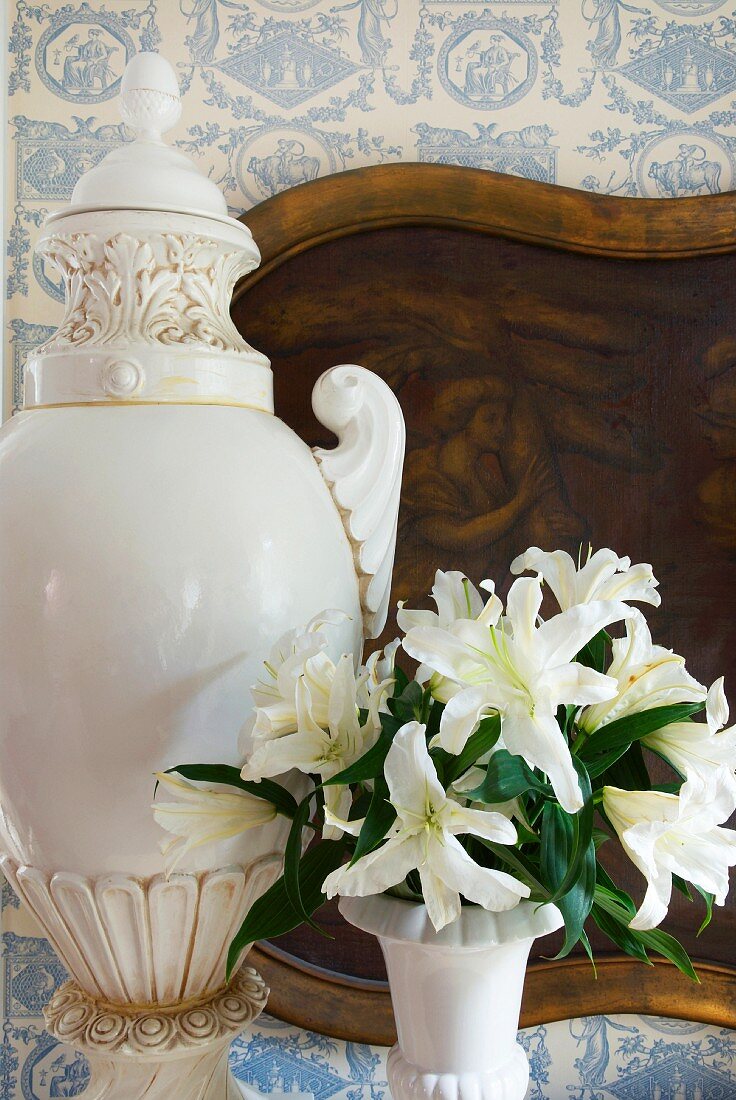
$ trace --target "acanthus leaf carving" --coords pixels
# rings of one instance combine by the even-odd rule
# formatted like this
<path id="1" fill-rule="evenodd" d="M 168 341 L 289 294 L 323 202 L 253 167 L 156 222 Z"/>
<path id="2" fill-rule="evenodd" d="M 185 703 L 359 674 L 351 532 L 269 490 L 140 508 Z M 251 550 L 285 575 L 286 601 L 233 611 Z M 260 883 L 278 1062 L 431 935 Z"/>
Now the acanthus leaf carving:
<path id="1" fill-rule="evenodd" d="M 66 305 L 64 319 L 53 337 L 38 349 L 39 353 L 70 348 L 141 342 L 151 345 L 197 345 L 223 352 L 252 352 L 230 319 L 229 306 L 235 280 L 252 266 L 249 257 L 240 250 L 226 249 L 214 239 L 196 234 L 152 234 L 147 239 L 121 232 L 105 239 L 93 233 L 54 234 L 42 242 L 40 250 L 64 278 Z"/>

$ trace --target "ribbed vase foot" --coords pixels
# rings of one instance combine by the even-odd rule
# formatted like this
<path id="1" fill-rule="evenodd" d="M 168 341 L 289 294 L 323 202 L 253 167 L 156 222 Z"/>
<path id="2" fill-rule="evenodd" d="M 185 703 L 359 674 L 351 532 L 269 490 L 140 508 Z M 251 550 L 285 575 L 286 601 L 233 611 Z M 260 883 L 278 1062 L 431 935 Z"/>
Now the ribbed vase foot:
<path id="1" fill-rule="evenodd" d="M 242 1096 L 228 1070 L 228 1051 L 233 1038 L 264 1009 L 269 989 L 255 970 L 244 966 L 227 987 L 206 999 L 173 1007 L 110 1005 L 96 1000 L 71 981 L 62 986 L 44 1011 L 48 1030 L 57 1040 L 71 1045 L 88 1059 L 92 1080 L 84 1096 L 92 1100 L 238 1100 Z"/>
<path id="2" fill-rule="evenodd" d="M 423 1070 L 407 1061 L 398 1045 L 394 1046 L 389 1053 L 387 1067 L 388 1082 L 393 1100 L 523 1100 L 526 1094 L 529 1078 L 529 1065 L 523 1049 L 516 1043 L 509 1059 L 489 1072 L 477 1072 L 447 1073 Z"/>

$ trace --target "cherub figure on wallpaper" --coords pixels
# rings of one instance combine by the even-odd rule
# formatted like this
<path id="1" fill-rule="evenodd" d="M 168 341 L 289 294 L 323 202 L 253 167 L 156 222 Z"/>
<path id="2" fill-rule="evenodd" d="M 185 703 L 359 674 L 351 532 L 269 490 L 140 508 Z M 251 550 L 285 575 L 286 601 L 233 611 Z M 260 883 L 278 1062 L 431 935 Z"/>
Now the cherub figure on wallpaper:
<path id="1" fill-rule="evenodd" d="M 386 0 L 352 0 L 352 2 L 330 8 L 330 13 L 334 14 L 359 8 L 360 16 L 357 31 L 357 36 L 363 63 L 373 67 L 384 67 L 384 59 L 391 43 L 383 35 L 383 25 L 388 26 L 398 13 L 398 0 L 393 0 L 393 10 L 388 12 Z"/>
<path id="2" fill-rule="evenodd" d="M 615 66 L 621 42 L 621 23 L 620 10 L 645 15 L 651 14 L 650 9 L 638 7 L 624 2 L 624 0 L 582 0 L 581 11 L 584 19 L 591 25 L 597 24 L 596 38 L 588 45 L 595 67 L 605 69 Z"/>

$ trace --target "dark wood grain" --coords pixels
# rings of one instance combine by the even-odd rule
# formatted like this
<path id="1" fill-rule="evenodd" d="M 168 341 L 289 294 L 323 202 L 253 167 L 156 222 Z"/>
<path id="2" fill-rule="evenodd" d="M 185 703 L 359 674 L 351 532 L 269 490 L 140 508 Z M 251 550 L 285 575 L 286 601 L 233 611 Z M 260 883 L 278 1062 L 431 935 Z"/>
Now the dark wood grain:
<path id="1" fill-rule="evenodd" d="M 338 362 L 359 362 L 381 374 L 398 395 L 407 421 L 408 439 L 393 598 L 425 603 L 436 567 L 464 569 L 475 581 L 491 576 L 506 591 L 510 559 L 530 545 L 576 549 L 589 541 L 655 564 L 664 606 L 649 616 L 656 640 L 685 655 L 692 672 L 707 684 L 722 672 L 736 686 L 733 622 L 736 612 L 736 200 L 732 195 L 671 201 L 619 200 L 453 166 L 403 165 L 362 170 L 296 188 L 254 209 L 245 218 L 263 252 L 263 267 L 238 286 L 232 316 L 246 338 L 273 359 L 277 412 L 310 444 L 331 442 L 310 413 L 310 390 L 321 371 Z M 327 1004 L 352 976 L 363 1001 L 385 1017 L 385 995 L 360 983 L 386 976 L 375 941 L 343 925 L 333 908 L 326 919 L 339 932 L 334 942 L 304 930 L 278 943 L 307 962 L 305 972 L 280 960 L 279 972 L 309 985 L 333 1027 Z M 731 903 L 699 941 L 695 908 L 677 895 L 668 926 L 695 955 L 726 964 L 736 964 L 736 909 Z M 610 866 L 614 877 L 640 898 L 643 880 L 619 852 Z M 308 966 L 348 975 L 329 987 Z M 370 1009 L 359 1011 L 369 1033 Z"/>

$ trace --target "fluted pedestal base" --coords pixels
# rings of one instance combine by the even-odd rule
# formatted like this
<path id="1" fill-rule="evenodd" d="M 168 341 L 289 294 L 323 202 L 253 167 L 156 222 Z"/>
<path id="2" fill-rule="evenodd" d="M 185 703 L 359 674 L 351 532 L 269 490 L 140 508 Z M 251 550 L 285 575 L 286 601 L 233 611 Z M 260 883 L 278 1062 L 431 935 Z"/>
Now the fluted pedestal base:
<path id="1" fill-rule="evenodd" d="M 228 986 L 207 999 L 170 1007 L 111 1005 L 94 999 L 72 980 L 61 987 L 44 1011 L 48 1030 L 58 1040 L 74 1047 L 88 1059 L 92 1076 L 85 1096 L 92 1100 L 238 1100 L 241 1094 L 228 1071 L 228 1051 L 233 1038 L 264 1009 L 269 989 L 254 969 L 244 966 Z"/>
<path id="2" fill-rule="evenodd" d="M 530 1073 L 527 1058 L 522 1048 L 517 1044 L 512 1049 L 509 1059 L 488 1072 L 450 1072 L 426 1071 L 408 1062 L 397 1044 L 389 1052 L 387 1069 L 388 1083 L 393 1100 L 522 1100 L 526 1096 Z"/>

